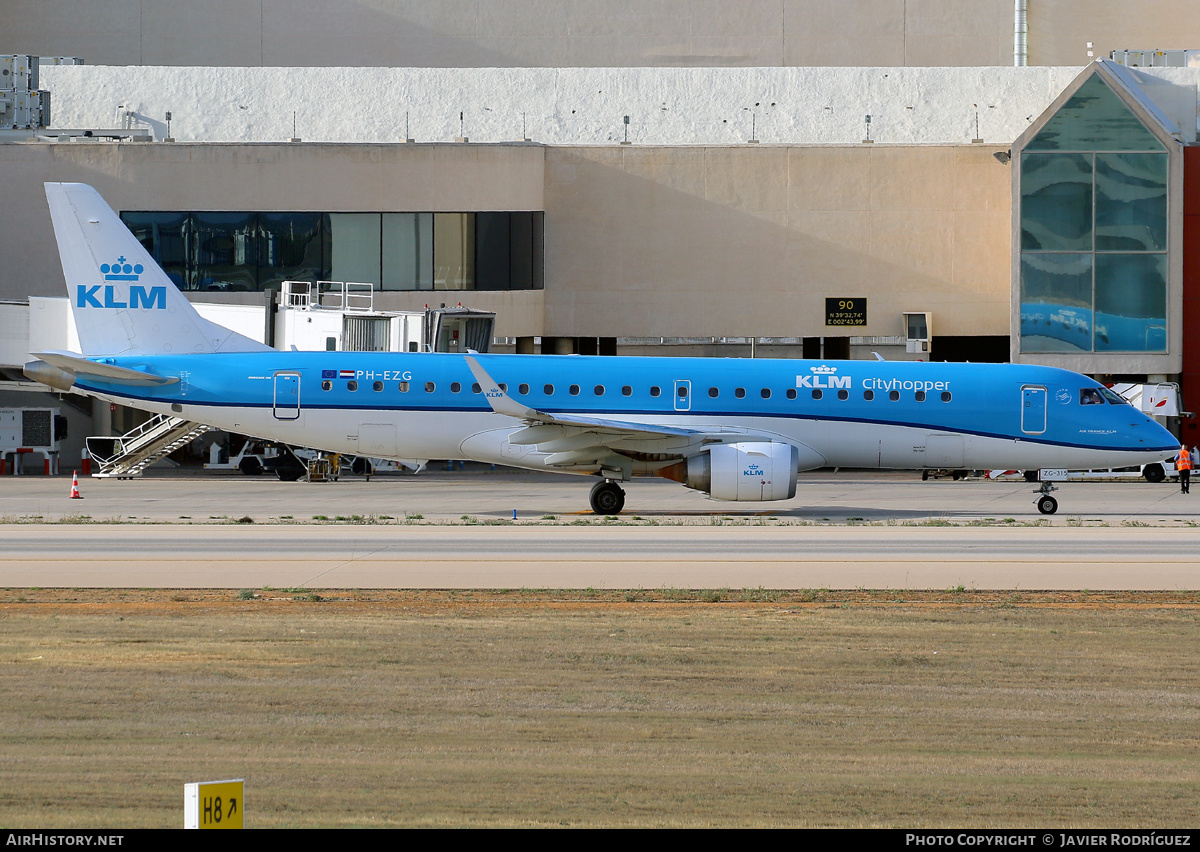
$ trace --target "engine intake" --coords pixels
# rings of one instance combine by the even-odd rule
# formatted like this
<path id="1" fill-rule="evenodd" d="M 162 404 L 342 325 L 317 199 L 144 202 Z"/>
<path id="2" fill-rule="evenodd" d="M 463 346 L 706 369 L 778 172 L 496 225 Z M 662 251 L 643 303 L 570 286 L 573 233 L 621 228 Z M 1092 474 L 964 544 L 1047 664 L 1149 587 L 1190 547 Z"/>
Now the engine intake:
<path id="1" fill-rule="evenodd" d="M 675 479 L 687 487 L 710 494 L 712 498 L 727 501 L 770 501 L 790 499 L 795 497 L 800 456 L 799 449 L 794 445 L 777 442 L 745 442 L 717 445 L 661 473 L 669 478 Z"/>

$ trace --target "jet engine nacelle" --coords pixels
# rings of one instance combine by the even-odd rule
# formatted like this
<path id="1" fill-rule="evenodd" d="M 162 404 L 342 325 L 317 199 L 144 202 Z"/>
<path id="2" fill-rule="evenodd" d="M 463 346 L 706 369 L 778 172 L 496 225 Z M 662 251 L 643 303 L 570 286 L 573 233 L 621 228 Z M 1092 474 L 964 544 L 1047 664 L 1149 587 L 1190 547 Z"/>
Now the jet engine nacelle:
<path id="1" fill-rule="evenodd" d="M 715 445 L 704 453 L 687 459 L 686 476 L 682 483 L 691 488 L 709 493 L 712 498 L 727 501 L 769 501 L 790 499 L 795 496 L 799 463 L 799 449 L 793 445 L 776 442 L 747 442 Z"/>

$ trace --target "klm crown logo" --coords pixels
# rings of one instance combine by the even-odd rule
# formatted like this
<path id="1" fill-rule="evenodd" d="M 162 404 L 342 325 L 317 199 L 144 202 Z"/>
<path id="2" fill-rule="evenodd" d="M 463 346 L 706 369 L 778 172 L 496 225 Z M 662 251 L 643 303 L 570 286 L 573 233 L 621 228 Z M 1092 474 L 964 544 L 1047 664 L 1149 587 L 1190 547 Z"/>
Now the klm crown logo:
<path id="1" fill-rule="evenodd" d="M 128 264 L 124 256 L 119 256 L 115 264 L 101 264 L 100 269 L 106 281 L 137 281 L 145 268 L 140 264 Z"/>
<path id="2" fill-rule="evenodd" d="M 107 308 L 112 309 L 137 308 L 166 310 L 166 288 L 162 285 L 147 287 L 132 283 L 128 284 L 126 295 L 124 284 L 110 284 L 90 286 L 77 285 L 76 308 Z M 143 264 L 129 264 L 124 256 L 119 256 L 114 264 L 104 263 L 98 267 L 106 282 L 137 282 L 144 271 Z"/>

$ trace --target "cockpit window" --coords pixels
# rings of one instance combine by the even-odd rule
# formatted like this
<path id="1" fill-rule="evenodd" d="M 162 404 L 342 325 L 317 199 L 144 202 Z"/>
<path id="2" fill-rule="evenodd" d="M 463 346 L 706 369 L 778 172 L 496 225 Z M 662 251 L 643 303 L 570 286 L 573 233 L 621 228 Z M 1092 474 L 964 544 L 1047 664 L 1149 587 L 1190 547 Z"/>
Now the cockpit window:
<path id="1" fill-rule="evenodd" d="M 1103 404 L 1104 400 L 1098 388 L 1082 388 L 1080 391 L 1080 405 L 1087 405 Z"/>
<path id="2" fill-rule="evenodd" d="M 1110 404 L 1122 405 L 1123 404 L 1129 404 L 1128 401 L 1107 387 L 1100 387 L 1100 392 Z"/>

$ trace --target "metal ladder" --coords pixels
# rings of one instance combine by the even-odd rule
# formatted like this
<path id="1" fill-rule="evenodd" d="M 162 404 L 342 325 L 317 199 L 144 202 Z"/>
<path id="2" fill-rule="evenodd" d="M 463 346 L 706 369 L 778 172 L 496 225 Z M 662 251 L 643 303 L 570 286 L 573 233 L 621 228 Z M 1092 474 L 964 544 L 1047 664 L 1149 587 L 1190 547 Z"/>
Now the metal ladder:
<path id="1" fill-rule="evenodd" d="M 92 477 L 126 479 L 141 475 L 146 467 L 188 443 L 196 437 L 210 430 L 210 426 L 159 414 L 124 435 L 115 437 L 87 437 L 86 442 L 89 453 L 98 466 L 100 471 L 92 473 Z"/>

